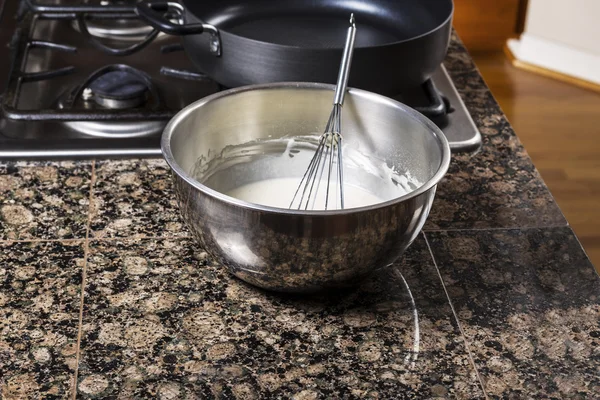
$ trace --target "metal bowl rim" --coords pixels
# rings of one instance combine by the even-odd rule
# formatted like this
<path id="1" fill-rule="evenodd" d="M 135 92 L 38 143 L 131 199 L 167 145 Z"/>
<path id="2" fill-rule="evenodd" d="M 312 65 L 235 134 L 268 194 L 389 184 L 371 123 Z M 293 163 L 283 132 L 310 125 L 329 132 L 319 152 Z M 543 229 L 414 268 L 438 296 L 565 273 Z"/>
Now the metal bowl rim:
<path id="1" fill-rule="evenodd" d="M 171 149 L 171 139 L 177 126 L 186 118 L 196 110 L 204 105 L 222 98 L 249 91 L 281 89 L 300 89 L 321 90 L 326 89 L 334 91 L 335 85 L 322 83 L 302 82 L 279 82 L 275 83 L 248 85 L 230 89 L 215 93 L 194 102 L 179 111 L 168 123 L 165 127 L 161 138 L 161 148 L 164 158 L 174 173 L 198 190 L 217 200 L 249 210 L 294 216 L 302 216 L 313 217 L 346 215 L 375 210 L 388 207 L 416 197 L 428 191 L 438 184 L 446 173 L 450 164 L 451 154 L 449 143 L 441 130 L 430 120 L 422 114 L 410 107 L 396 100 L 365 90 L 353 88 L 347 89 L 351 94 L 385 103 L 397 108 L 416 119 L 430 130 L 441 148 L 442 156 L 439 168 L 432 177 L 417 189 L 402 196 L 387 201 L 366 206 L 339 210 L 301 210 L 281 208 L 247 202 L 227 195 L 210 188 L 197 181 L 187 174 L 176 161 Z"/>

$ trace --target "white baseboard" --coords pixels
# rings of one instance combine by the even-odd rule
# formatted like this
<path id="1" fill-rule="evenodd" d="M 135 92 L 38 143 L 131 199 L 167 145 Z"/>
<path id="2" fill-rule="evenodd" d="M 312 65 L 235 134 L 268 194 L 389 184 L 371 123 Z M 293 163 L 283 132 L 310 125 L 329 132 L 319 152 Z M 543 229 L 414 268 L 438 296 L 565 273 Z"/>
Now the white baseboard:
<path id="1" fill-rule="evenodd" d="M 541 38 L 524 32 L 519 39 L 509 39 L 506 44 L 515 58 L 520 61 L 593 83 L 594 84 L 600 85 L 600 55 L 594 54 L 559 43 Z"/>

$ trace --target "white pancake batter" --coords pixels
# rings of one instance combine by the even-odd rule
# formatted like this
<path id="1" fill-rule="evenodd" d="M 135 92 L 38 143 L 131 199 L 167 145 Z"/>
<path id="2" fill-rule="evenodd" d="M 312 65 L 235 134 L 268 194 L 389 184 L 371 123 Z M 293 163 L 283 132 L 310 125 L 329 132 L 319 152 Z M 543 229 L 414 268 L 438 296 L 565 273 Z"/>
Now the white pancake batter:
<path id="1" fill-rule="evenodd" d="M 226 193 L 229 196 L 252 203 L 282 208 L 289 208 L 291 200 L 299 184 L 300 178 L 278 178 L 259 181 L 241 186 Z M 359 187 L 347 184 L 344 184 L 344 199 L 345 203 L 344 208 L 355 208 L 380 203 L 384 201 L 375 195 Z M 310 203 L 308 209 L 321 210 L 325 208 L 326 181 L 322 181 L 313 207 Z M 339 209 L 339 194 L 330 186 L 330 192 L 327 209 Z M 332 201 L 338 201 L 337 207 L 333 207 Z M 335 185 L 335 181 L 330 184 Z M 296 203 L 294 208 L 298 208 Z"/>

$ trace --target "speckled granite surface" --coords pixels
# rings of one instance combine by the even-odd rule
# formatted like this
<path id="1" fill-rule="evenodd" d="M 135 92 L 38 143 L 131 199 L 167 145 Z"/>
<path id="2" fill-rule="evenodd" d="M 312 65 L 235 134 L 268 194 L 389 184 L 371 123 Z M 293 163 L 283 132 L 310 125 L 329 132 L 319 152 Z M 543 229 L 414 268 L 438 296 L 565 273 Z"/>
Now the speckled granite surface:
<path id="1" fill-rule="evenodd" d="M 570 229 L 562 228 L 516 230 L 441 232 L 428 233 L 433 254 L 443 277 L 474 359 L 490 397 L 499 398 L 598 398 L 600 391 L 600 280 Z"/>
<path id="2" fill-rule="evenodd" d="M 258 398 L 332 399 L 337 398 L 596 398 L 600 392 L 600 279 L 459 40 L 454 37 L 446 65 L 483 136 L 484 145 L 477 154 L 454 156 L 449 173 L 440 185 L 426 229 L 395 267 L 370 278 L 359 289 L 310 299 L 265 293 L 232 278 L 194 243 L 179 219 L 166 166 L 162 160 L 0 163 L 0 397 L 7 399 L 34 398 Z"/>
<path id="3" fill-rule="evenodd" d="M 2 399 L 24 398 L 34 395 L 39 398 L 63 398 L 73 393 L 73 376 L 76 369 L 77 343 L 81 298 L 82 269 L 84 264 L 84 241 L 46 241 L 42 242 L 0 242 L 0 378 L 2 382 L 1 395 Z"/>
<path id="4" fill-rule="evenodd" d="M 262 292 L 232 277 L 187 239 L 152 239 L 93 242 L 88 258 L 81 349 L 79 390 L 90 395 L 109 395 L 118 393 L 127 398 L 153 398 L 166 392 L 240 398 L 274 397 L 289 398 L 302 391 L 307 398 L 320 393 L 334 398 L 367 397 L 393 398 L 398 391 L 417 391 L 428 397 L 439 392 L 452 397 L 475 398 L 482 394 L 432 259 L 422 236 L 398 267 L 372 278 L 357 290 L 337 294 L 333 297 L 291 297 Z M 88 385 L 86 379 L 97 382 L 95 386 Z"/>
<path id="5" fill-rule="evenodd" d="M 566 221 L 540 176 L 469 56 L 458 40 L 453 40 L 445 64 L 455 85 L 478 127 L 483 138 L 483 145 L 480 151 L 474 155 L 454 155 L 447 175 L 438 186 L 435 203 L 425 227 L 426 230 L 451 229 L 465 229 L 545 227 L 566 225 Z"/>
<path id="6" fill-rule="evenodd" d="M 90 162 L 18 162 L 18 163 L 0 163 L 0 240 L 15 239 L 25 240 L 30 239 L 85 238 L 92 167 Z"/>
<path id="7" fill-rule="evenodd" d="M 94 195 L 92 199 L 90 232 L 94 238 L 131 237 L 179 236 L 188 234 L 179 216 L 176 200 L 172 192 L 170 171 L 163 159 L 148 159 L 150 160 L 120 161 L 103 161 L 95 163 L 95 176 Z"/>

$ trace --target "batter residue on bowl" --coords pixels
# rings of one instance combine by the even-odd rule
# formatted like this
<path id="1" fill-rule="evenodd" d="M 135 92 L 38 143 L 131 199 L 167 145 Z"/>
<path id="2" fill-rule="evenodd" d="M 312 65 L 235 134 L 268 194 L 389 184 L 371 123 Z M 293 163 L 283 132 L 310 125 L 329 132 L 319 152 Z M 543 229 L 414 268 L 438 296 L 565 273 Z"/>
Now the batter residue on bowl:
<path id="1" fill-rule="evenodd" d="M 252 203 L 281 208 L 288 208 L 296 190 L 315 150 L 318 136 L 305 136 L 291 138 L 256 141 L 234 146 L 229 146 L 209 160 L 199 159 L 192 173 L 195 179 L 212 189 L 237 199 Z M 344 200 L 346 209 L 366 206 L 385 202 L 405 195 L 418 188 L 421 184 L 406 171 L 400 173 L 391 168 L 383 161 L 363 153 L 349 146 L 344 146 Z M 310 197 L 316 201 L 308 206 L 309 210 L 325 210 L 326 181 L 320 183 L 318 192 Z M 339 184 L 334 178 L 330 183 L 328 209 L 339 209 Z M 305 209 L 304 202 L 300 209 Z M 298 203 L 291 208 L 298 208 Z M 338 204 L 333 206 L 335 199 Z"/>

